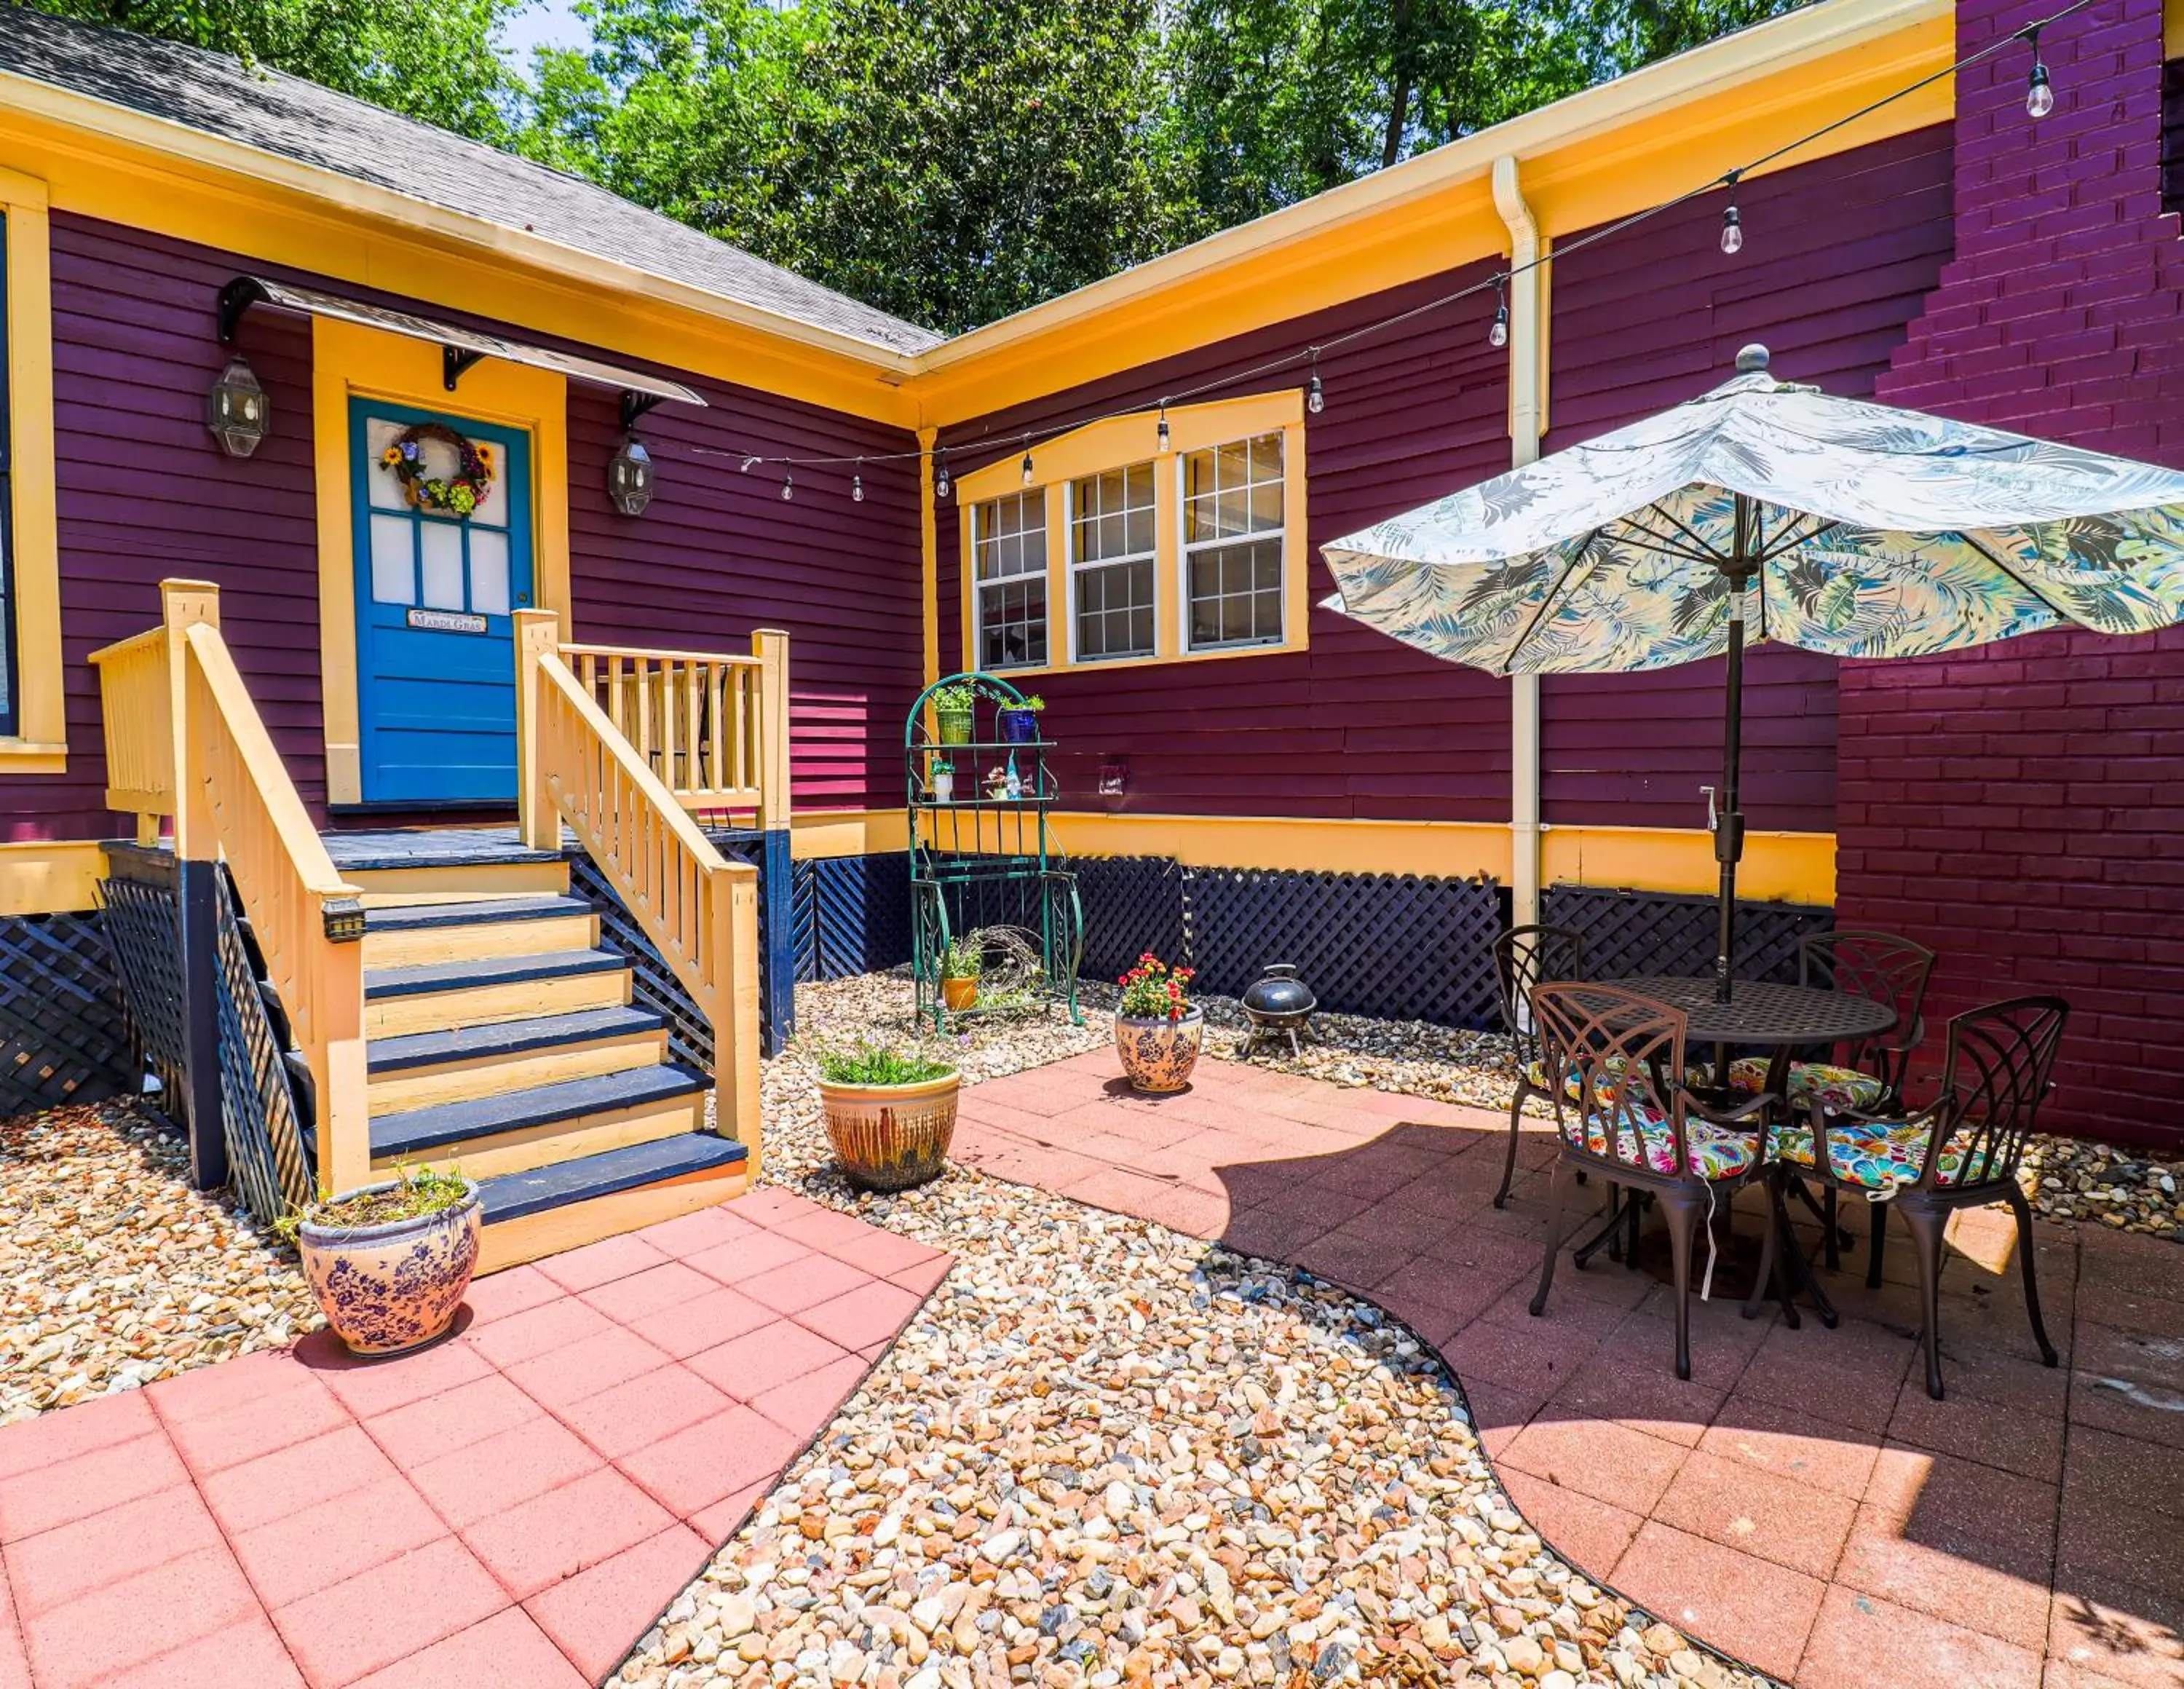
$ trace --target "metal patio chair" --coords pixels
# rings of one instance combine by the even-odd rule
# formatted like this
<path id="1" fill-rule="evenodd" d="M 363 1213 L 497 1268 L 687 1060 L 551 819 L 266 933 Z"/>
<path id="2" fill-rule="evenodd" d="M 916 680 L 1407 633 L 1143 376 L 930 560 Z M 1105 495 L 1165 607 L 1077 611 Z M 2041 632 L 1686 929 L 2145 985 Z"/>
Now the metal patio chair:
<path id="1" fill-rule="evenodd" d="M 1892 1206 L 1900 1211 L 1918 1254 L 1927 1391 L 1937 1401 L 1944 1396 L 1938 1346 L 1939 1286 L 1945 1227 L 1956 1210 L 2006 1201 L 2015 1215 L 2022 1284 L 2033 1335 L 2047 1367 L 2058 1366 L 2059 1356 L 2045 1330 L 2038 1301 L 2030 1204 L 2018 1182 L 2019 1163 L 2051 1084 L 2053 1067 L 2069 1012 L 2067 1002 L 2053 996 L 2025 996 L 1970 1010 L 1949 1021 L 1941 1095 L 1923 1108 L 1881 1118 L 1828 1109 L 1808 1100 L 1790 1125 L 1769 1127 L 1764 1153 L 1825 1182 L 1830 1189 L 1863 1196 L 1877 1208 Z"/>
<path id="2" fill-rule="evenodd" d="M 1505 1207 L 1513 1183 L 1524 1105 L 1529 1099 L 1550 1094 L 1541 1066 L 1540 1040 L 1531 1017 L 1530 993 L 1544 979 L 1580 979 L 1585 974 L 1585 946 L 1581 933 L 1565 926 L 1540 923 L 1514 927 L 1495 939 L 1492 948 L 1502 1017 L 1516 1046 L 1518 1068 L 1515 1095 L 1510 1109 L 1508 1141 L 1504 1172 L 1492 1206 Z"/>
<path id="3" fill-rule="evenodd" d="M 1764 1093 L 1724 1113 L 1710 1109 L 1683 1084 L 1688 1017 L 1681 1010 L 1635 992 L 1608 985 L 1554 982 L 1535 986 L 1530 998 L 1547 1090 L 1556 1102 L 1558 1145 L 1552 1180 L 1552 1211 L 1532 1315 L 1543 1314 L 1553 1278 L 1569 1188 L 1578 1173 L 1596 1170 L 1609 1185 L 1655 1199 L 1669 1227 L 1675 1289 L 1675 1368 L 1678 1379 L 1691 1378 L 1688 1323 L 1691 1257 L 1695 1233 L 1762 1168 L 1758 1129 L 1780 1099 Z M 1761 1285 L 1769 1281 L 1777 1244 L 1776 1225 L 1770 1205 L 1759 1271 Z"/>

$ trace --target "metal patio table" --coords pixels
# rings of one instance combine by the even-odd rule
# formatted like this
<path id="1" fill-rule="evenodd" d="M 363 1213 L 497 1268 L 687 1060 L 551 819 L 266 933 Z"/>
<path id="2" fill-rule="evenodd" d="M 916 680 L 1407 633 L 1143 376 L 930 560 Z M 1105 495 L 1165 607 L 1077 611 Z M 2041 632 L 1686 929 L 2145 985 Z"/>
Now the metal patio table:
<path id="1" fill-rule="evenodd" d="M 1791 1056 L 1800 1048 L 1856 1041 L 1893 1030 L 1897 1017 L 1892 1006 L 1860 995 L 1767 981 L 1733 980 L 1727 999 L 1719 996 L 1719 980 L 1711 976 L 1634 976 L 1602 982 L 1653 998 L 1683 1011 L 1688 1017 L 1687 1047 L 1713 1047 L 1715 1084 L 1725 1090 L 1730 1051 L 1758 1047 L 1772 1052 L 1765 1089 L 1783 1096 Z M 1790 1225 L 1780 1180 L 1770 1178 L 1768 1186 L 1790 1285 L 1808 1293 L 1825 1326 L 1834 1328 L 1839 1317 L 1816 1279 Z M 1781 1297 L 1787 1323 L 1798 1323 L 1792 1293 Z"/>

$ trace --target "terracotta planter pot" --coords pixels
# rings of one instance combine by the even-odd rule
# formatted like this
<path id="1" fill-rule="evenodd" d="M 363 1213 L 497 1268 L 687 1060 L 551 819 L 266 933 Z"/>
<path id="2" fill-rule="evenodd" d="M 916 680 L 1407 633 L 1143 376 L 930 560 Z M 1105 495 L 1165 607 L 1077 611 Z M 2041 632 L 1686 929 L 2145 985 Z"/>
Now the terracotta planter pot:
<path id="1" fill-rule="evenodd" d="M 961 1011 L 973 1007 L 978 998 L 978 976 L 944 977 L 941 988 L 944 1005 L 950 1011 Z"/>
<path id="2" fill-rule="evenodd" d="M 467 1199 L 454 1207 L 423 1217 L 350 1229 L 304 1221 L 298 1239 L 302 1263 L 331 1328 L 350 1350 L 359 1356 L 387 1357 L 425 1346 L 446 1335 L 462 1302 L 478 1257 L 482 1219 L 476 1186 L 469 1183 Z M 346 1193 L 341 1198 L 394 1188 L 393 1180 Z"/>
<path id="3" fill-rule="evenodd" d="M 1172 1093 L 1185 1088 L 1201 1048 L 1204 1023 L 1202 1010 L 1193 1006 L 1181 1020 L 1117 1015 L 1115 1026 L 1116 1045 L 1125 1072 L 1135 1090 L 1151 1094 Z"/>
<path id="4" fill-rule="evenodd" d="M 834 1151 L 851 1184 L 869 1190 L 899 1190 L 927 1182 L 944 1171 L 957 1113 L 961 1076 L 952 1073 L 944 1078 L 908 1085 L 864 1086 L 820 1083 L 827 1129 Z"/>

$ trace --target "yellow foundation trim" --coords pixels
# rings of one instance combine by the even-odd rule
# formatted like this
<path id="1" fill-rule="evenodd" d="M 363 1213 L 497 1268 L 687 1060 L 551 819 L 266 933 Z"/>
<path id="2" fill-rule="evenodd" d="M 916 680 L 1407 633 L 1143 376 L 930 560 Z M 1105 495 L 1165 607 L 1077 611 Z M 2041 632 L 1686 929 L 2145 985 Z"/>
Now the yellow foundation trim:
<path id="1" fill-rule="evenodd" d="M 1326 818 L 1235 817 L 1066 811 L 1050 814 L 1051 833 L 1066 853 L 1079 856 L 1162 856 L 1193 866 L 1468 877 L 1480 874 L 1506 880 L 1510 860 L 1508 829 L 1501 823 L 1437 822 Z"/>
<path id="2" fill-rule="evenodd" d="M 791 852 L 794 859 L 803 860 L 907 851 L 908 847 L 907 814 L 901 809 L 886 810 L 827 810 L 794 812 L 791 819 Z"/>
<path id="3" fill-rule="evenodd" d="M 361 801 L 360 738 L 354 599 L 354 515 L 349 404 L 352 397 L 382 399 L 524 430 L 531 438 L 533 603 L 559 611 L 563 639 L 571 638 L 566 379 L 556 373 L 487 359 L 466 371 L 454 394 L 444 389 L 440 348 L 411 339 L 324 317 L 313 318 L 313 392 L 324 722 L 329 802 L 349 805 Z"/>
<path id="4" fill-rule="evenodd" d="M 1697 830 L 1606 827 L 1550 827 L 1543 835 L 1541 882 L 1704 895 L 1717 890 L 1719 878 L 1711 833 Z M 1833 905 L 1836 896 L 1836 839 L 1830 833 L 1748 832 L 1739 874 L 1739 895 L 1747 898 Z"/>
<path id="5" fill-rule="evenodd" d="M 926 454 L 916 465 L 920 484 L 922 565 L 922 620 L 923 684 L 930 686 L 939 679 L 939 613 L 938 599 L 936 493 L 929 461 L 938 430 L 929 426 L 918 429 L 917 438 L 921 452 Z"/>
<path id="6" fill-rule="evenodd" d="M 1308 518 L 1303 391 L 1295 387 L 1220 401 L 1167 409 L 1170 443 L 1159 445 L 1159 407 L 1096 422 L 1032 446 L 1034 485 L 1044 489 L 1050 663 L 1007 670 L 1013 679 L 1072 669 L 1101 671 L 1162 663 L 1242 658 L 1306 649 L 1310 629 L 1306 543 Z M 1284 466 L 1284 638 L 1278 643 L 1192 651 L 1184 648 L 1187 603 L 1183 561 L 1184 457 L 1187 454 L 1273 432 L 1281 434 Z M 1075 660 L 1069 522 L 1072 483 L 1078 479 L 1150 460 L 1155 467 L 1155 652 L 1150 655 L 1084 662 Z M 957 615 L 967 667 L 976 667 L 978 586 L 974 554 L 979 503 L 1023 490 L 1022 450 L 1017 450 L 958 479 L 960 591 Z"/>
<path id="7" fill-rule="evenodd" d="M 0 740 L 0 775 L 63 773 L 67 750 L 57 527 L 48 193 L 43 180 L 0 167 L 0 212 L 5 215 L 8 440 L 10 455 L 8 477 L 17 712 L 14 734 Z"/>
<path id="8" fill-rule="evenodd" d="M 95 840 L 0 844 L 0 917 L 86 911 L 97 906 L 96 884 L 108 872 L 103 849 Z"/>

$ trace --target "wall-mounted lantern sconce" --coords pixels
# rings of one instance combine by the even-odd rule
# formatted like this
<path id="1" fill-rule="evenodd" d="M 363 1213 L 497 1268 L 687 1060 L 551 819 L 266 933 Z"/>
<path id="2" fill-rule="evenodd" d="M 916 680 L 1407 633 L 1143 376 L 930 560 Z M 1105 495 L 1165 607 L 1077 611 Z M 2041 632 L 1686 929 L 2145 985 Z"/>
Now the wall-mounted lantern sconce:
<path id="1" fill-rule="evenodd" d="M 653 497 L 655 477 L 653 460 L 643 443 L 632 434 L 627 435 L 624 442 L 608 464 L 608 494 L 616 509 L 624 516 L 635 516 L 642 514 Z"/>
<path id="2" fill-rule="evenodd" d="M 238 355 L 231 358 L 207 395 L 207 424 L 225 454 L 236 458 L 248 458 L 269 433 L 270 406 L 266 395 L 247 361 Z"/>

